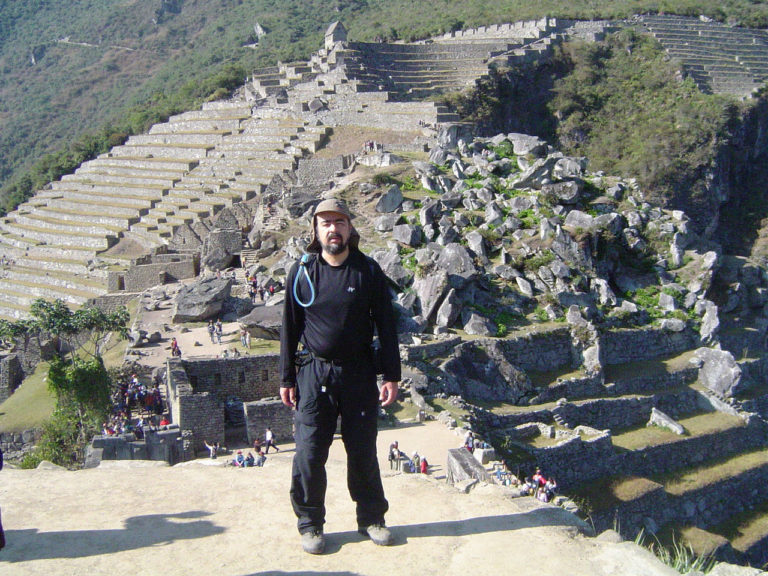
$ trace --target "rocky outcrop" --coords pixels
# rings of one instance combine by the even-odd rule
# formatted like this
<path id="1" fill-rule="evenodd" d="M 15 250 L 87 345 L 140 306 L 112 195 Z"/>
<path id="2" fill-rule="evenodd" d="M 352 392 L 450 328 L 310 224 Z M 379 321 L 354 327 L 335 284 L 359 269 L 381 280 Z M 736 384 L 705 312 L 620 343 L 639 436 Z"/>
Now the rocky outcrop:
<path id="1" fill-rule="evenodd" d="M 172 320 L 175 323 L 204 321 L 216 317 L 221 311 L 224 303 L 230 294 L 232 282 L 230 278 L 221 278 L 212 277 L 201 279 L 190 285 L 182 287 L 175 299 Z"/>

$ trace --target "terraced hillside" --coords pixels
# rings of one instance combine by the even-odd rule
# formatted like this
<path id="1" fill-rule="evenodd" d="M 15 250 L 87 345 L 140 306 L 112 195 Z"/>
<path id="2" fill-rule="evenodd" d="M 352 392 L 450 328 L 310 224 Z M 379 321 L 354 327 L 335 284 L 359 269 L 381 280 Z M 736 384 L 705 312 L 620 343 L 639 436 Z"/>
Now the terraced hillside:
<path id="1" fill-rule="evenodd" d="M 536 391 L 528 406 L 490 406 L 473 408 L 473 419 L 510 456 L 512 469 L 530 475 L 534 463 L 556 479 L 561 488 L 581 503 L 598 531 L 618 527 L 624 536 L 633 540 L 640 531 L 669 539 L 682 537 L 700 553 L 714 553 L 723 560 L 761 566 L 766 560 L 768 494 L 761 488 L 768 477 L 768 424 L 759 403 L 745 398 L 764 398 L 763 377 L 755 374 L 755 362 L 764 363 L 763 355 L 739 361 L 745 375 L 751 370 L 757 378 L 754 393 L 726 402 L 704 386 L 694 350 L 701 344 L 696 333 L 673 333 L 651 328 L 605 331 L 599 337 L 604 369 L 599 375 L 588 375 L 582 366 L 573 367 L 568 355 L 560 355 L 559 370 L 528 370 Z M 554 336 L 541 334 L 530 336 L 552 349 Z M 681 428 L 677 432 L 657 418 L 658 410 Z M 560 347 L 566 350 L 568 343 L 561 340 Z"/>
<path id="2" fill-rule="evenodd" d="M 448 48 L 437 52 L 427 45 L 393 45 L 391 53 L 410 54 L 411 63 L 391 59 L 387 65 L 407 69 L 424 79 L 433 74 L 431 69 L 444 53 L 473 55 L 454 60 L 455 76 L 442 76 L 441 84 L 424 80 L 416 94 L 411 89 L 417 85 L 399 77 L 387 86 L 372 81 L 360 71 L 360 50 L 333 35 L 343 32 L 342 25 L 332 25 L 325 46 L 307 63 L 257 71 L 238 100 L 207 103 L 200 110 L 180 114 L 79 167 L 75 173 L 53 182 L 0 221 L 0 252 L 5 258 L 0 281 L 0 317 L 12 319 L 23 317 L 34 298 L 60 298 L 75 307 L 110 290 L 120 290 L 117 274 L 130 264 L 106 252 L 122 239 L 130 239 L 148 249 L 166 244 L 178 227 L 211 217 L 232 203 L 261 199 L 262 191 L 275 175 L 295 171 L 298 160 L 320 149 L 334 126 L 375 127 L 412 134 L 416 139 L 434 135 L 436 126 L 459 119 L 448 110 L 429 102 L 410 101 L 410 97 L 461 88 L 486 73 L 496 46 L 501 52 L 520 43 L 519 36 L 557 28 L 547 22 L 500 26 L 493 34 L 511 36 L 506 42 L 501 38 L 434 44 Z M 386 45 L 378 45 L 378 59 L 389 53 Z M 517 58 L 541 51 L 537 49 L 518 51 Z M 408 101 L 396 102 L 404 93 L 410 92 Z M 431 59 L 417 56 L 432 51 Z"/>
<path id="3" fill-rule="evenodd" d="M 768 80 L 768 35 L 765 31 L 733 27 L 706 19 L 675 16 L 656 15 L 639 17 L 640 22 L 662 45 L 672 57 L 682 62 L 686 74 L 692 78 L 703 92 L 731 94 L 747 98 Z"/>

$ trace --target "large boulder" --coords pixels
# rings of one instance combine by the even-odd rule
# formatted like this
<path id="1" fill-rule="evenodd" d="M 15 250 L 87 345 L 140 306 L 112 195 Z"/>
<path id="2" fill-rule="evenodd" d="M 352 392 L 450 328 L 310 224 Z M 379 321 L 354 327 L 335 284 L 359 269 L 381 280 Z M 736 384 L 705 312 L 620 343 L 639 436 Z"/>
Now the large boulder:
<path id="1" fill-rule="evenodd" d="M 417 227 L 410 224 L 401 224 L 393 227 L 392 234 L 393 239 L 405 245 L 413 247 L 418 246 L 421 242 L 421 230 Z"/>
<path id="2" fill-rule="evenodd" d="M 447 274 L 458 276 L 465 279 L 469 278 L 477 273 L 473 258 L 465 247 L 457 243 L 450 243 L 445 246 L 437 260 L 437 265 L 439 269 L 444 270 Z"/>
<path id="3" fill-rule="evenodd" d="M 696 350 L 692 363 L 699 367 L 699 381 L 708 389 L 721 398 L 728 398 L 741 391 L 742 383 L 742 370 L 729 351 L 703 347 Z"/>
<path id="4" fill-rule="evenodd" d="M 280 330 L 282 323 L 282 308 L 279 306 L 257 306 L 248 314 L 238 319 L 242 326 L 246 328 L 253 337 L 269 340 L 280 340 Z"/>
<path id="5" fill-rule="evenodd" d="M 428 322 L 432 319 L 448 290 L 448 278 L 446 272 L 442 269 L 437 272 L 424 277 L 415 279 L 413 285 L 415 291 L 421 304 L 421 314 Z"/>
<path id="6" fill-rule="evenodd" d="M 497 326 L 489 319 L 483 316 L 478 313 L 468 309 L 463 309 L 461 316 L 462 316 L 463 328 L 466 333 L 470 335 L 487 336 L 494 336 L 497 334 L 498 330 Z"/>
<path id="7" fill-rule="evenodd" d="M 534 136 L 517 133 L 510 133 L 505 137 L 512 143 L 515 156 L 530 156 L 541 157 L 545 156 L 548 148 L 546 141 Z"/>
<path id="8" fill-rule="evenodd" d="M 570 181 L 566 181 L 542 185 L 542 193 L 552 195 L 556 201 L 556 203 L 570 205 L 575 204 L 579 201 L 581 192 L 581 184 L 577 181 L 572 180 Z"/>
<path id="9" fill-rule="evenodd" d="M 390 213 L 394 212 L 399 208 L 403 201 L 403 195 L 398 185 L 391 185 L 386 193 L 381 196 L 378 201 L 375 208 L 376 212 L 381 213 Z"/>
<path id="10" fill-rule="evenodd" d="M 396 247 L 386 251 L 381 250 L 370 254 L 379 264 L 387 277 L 401 288 L 406 287 L 412 281 L 412 274 L 403 267 L 399 253 Z"/>
<path id="11" fill-rule="evenodd" d="M 435 322 L 437 326 L 446 327 L 451 327 L 458 318 L 462 309 L 462 303 L 455 289 L 451 289 L 438 310 Z"/>
<path id="12" fill-rule="evenodd" d="M 231 286 L 231 279 L 210 277 L 198 280 L 194 283 L 181 288 L 175 299 L 172 319 L 173 323 L 204 321 L 217 316 L 221 311 L 225 301 L 230 296 Z"/>

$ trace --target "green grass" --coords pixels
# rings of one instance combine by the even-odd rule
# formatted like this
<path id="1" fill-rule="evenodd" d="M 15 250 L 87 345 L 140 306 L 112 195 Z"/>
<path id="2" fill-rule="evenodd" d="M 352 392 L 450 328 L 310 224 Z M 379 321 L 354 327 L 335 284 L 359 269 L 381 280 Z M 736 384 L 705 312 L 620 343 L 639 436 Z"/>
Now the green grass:
<path id="1" fill-rule="evenodd" d="M 639 498 L 651 492 L 660 488 L 659 484 L 645 478 L 637 477 L 614 477 L 604 478 L 593 481 L 573 492 L 571 496 L 589 503 L 593 511 L 602 511 Z"/>
<path id="2" fill-rule="evenodd" d="M 391 417 L 401 422 L 410 421 L 415 421 L 417 418 L 419 410 L 412 402 L 403 402 L 399 400 L 385 409 L 386 413 Z"/>
<path id="3" fill-rule="evenodd" d="M 561 437 L 551 437 L 545 436 L 541 434 L 536 435 L 531 437 L 524 440 L 524 443 L 534 448 L 546 448 L 554 446 L 565 440 L 565 438 Z"/>
<path id="4" fill-rule="evenodd" d="M 710 485 L 726 481 L 752 469 L 768 465 L 768 450 L 764 449 L 741 454 L 716 463 L 687 470 L 682 473 L 676 473 L 655 479 L 665 485 L 665 489 L 671 494 L 678 495 Z"/>
<path id="5" fill-rule="evenodd" d="M 437 412 L 447 411 L 454 418 L 458 421 L 461 420 L 465 420 L 469 415 L 468 411 L 459 408 L 453 405 L 448 399 L 440 398 L 432 398 L 427 401 Z"/>
<path id="6" fill-rule="evenodd" d="M 691 350 L 671 357 L 631 362 L 618 365 L 608 365 L 604 367 L 605 378 L 607 382 L 615 382 L 624 379 L 628 379 L 638 377 L 657 376 L 665 373 L 673 373 L 684 369 L 690 367 L 689 361 L 694 355 L 695 351 Z"/>
<path id="7" fill-rule="evenodd" d="M 542 372 L 534 371 L 528 372 L 528 375 L 533 385 L 537 388 L 543 388 L 555 384 L 558 379 L 565 380 L 576 378 L 581 378 L 587 376 L 582 368 L 575 369 L 568 367 Z"/>
<path id="8" fill-rule="evenodd" d="M 655 426 L 647 427 L 643 426 L 635 427 L 612 437 L 613 445 L 618 448 L 632 450 L 679 441 L 681 437 L 666 429 Z M 717 412 L 710 412 L 689 417 L 677 421 L 686 429 L 686 436 L 698 436 L 722 431 L 741 426 L 745 426 L 745 422 L 741 418 Z"/>
<path id="9" fill-rule="evenodd" d="M 26 378 L 20 387 L 4 402 L 0 406 L 0 432 L 16 432 L 39 427 L 52 415 L 56 401 L 55 396 L 50 393 L 47 387 L 46 380 L 49 366 L 48 362 L 41 362 L 32 374 Z"/>
<path id="10" fill-rule="evenodd" d="M 721 535 L 729 540 L 734 548 L 741 551 L 744 551 L 763 538 L 768 532 L 768 501 L 763 500 L 755 508 L 747 512 L 730 517 L 728 521 L 711 529 L 711 531 Z"/>

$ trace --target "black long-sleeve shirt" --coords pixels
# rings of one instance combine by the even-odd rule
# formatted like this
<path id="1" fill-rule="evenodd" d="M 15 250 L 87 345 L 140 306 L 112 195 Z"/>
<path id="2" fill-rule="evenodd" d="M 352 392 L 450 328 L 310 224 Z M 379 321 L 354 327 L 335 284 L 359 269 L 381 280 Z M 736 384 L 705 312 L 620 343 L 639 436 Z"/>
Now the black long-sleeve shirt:
<path id="1" fill-rule="evenodd" d="M 378 263 L 353 248 L 344 263 L 339 266 L 331 266 L 318 255 L 306 266 L 315 290 L 315 301 L 306 309 L 296 302 L 293 288 L 296 275 L 300 274 L 297 290 L 299 299 L 306 304 L 311 298 L 309 283 L 296 262 L 287 276 L 281 335 L 280 367 L 283 386 L 294 386 L 296 381 L 295 357 L 300 340 L 315 355 L 331 360 L 347 361 L 357 358 L 369 358 L 375 325 L 381 345 L 381 360 L 384 380 L 398 382 L 401 378 L 401 369 L 394 311 L 386 278 Z"/>

